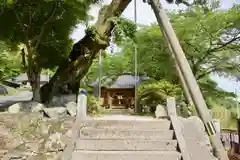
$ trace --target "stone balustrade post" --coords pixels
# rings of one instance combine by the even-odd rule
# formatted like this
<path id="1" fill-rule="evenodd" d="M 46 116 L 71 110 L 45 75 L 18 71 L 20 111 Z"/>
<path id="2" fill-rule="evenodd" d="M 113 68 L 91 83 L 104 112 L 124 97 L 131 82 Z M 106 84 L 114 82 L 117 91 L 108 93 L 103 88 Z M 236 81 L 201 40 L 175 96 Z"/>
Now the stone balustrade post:
<path id="1" fill-rule="evenodd" d="M 85 119 L 87 116 L 87 92 L 85 90 L 81 90 L 78 96 L 77 105 L 77 117 L 80 119 Z"/>

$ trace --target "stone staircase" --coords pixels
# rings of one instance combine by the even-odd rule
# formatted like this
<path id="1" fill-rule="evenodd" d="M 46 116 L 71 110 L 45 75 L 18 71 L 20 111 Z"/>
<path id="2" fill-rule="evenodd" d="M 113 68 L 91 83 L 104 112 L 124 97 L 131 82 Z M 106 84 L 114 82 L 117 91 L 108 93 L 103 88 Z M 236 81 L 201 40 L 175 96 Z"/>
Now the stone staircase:
<path id="1" fill-rule="evenodd" d="M 203 124 L 201 120 L 197 117 L 190 119 L 184 119 L 177 116 L 176 111 L 176 106 L 174 98 L 167 98 L 167 116 L 160 116 L 166 118 L 156 118 L 136 116 L 126 115 L 107 115 L 103 117 L 97 117 L 97 118 L 79 115 L 76 120 L 72 128 L 72 137 L 62 155 L 61 160 L 135 160 L 133 159 L 142 160 L 216 160 L 211 151 L 210 143 Z"/>
<path id="2" fill-rule="evenodd" d="M 85 160 L 130 160 L 134 159 L 143 160 L 156 160 L 161 158 L 163 160 L 180 160 L 182 156 L 178 148 L 178 143 L 175 137 L 175 134 L 168 119 L 164 119 L 156 120 L 151 120 L 86 120 L 83 122 L 84 126 L 81 128 L 77 138 L 74 151 L 72 153 L 72 160 L 84 159 Z"/>

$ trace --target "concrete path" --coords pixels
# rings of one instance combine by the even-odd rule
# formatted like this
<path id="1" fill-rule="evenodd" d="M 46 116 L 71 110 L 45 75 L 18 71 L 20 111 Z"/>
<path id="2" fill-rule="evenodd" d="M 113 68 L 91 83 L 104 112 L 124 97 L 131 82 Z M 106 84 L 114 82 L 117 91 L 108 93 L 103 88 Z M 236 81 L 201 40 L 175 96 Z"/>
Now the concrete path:
<path id="1" fill-rule="evenodd" d="M 18 96 L 1 96 L 0 99 L 0 109 L 7 108 L 13 104 L 19 102 L 23 101 L 27 101 L 31 100 L 32 96 L 32 92 L 27 91 L 23 91 L 21 92 L 20 92 Z"/>

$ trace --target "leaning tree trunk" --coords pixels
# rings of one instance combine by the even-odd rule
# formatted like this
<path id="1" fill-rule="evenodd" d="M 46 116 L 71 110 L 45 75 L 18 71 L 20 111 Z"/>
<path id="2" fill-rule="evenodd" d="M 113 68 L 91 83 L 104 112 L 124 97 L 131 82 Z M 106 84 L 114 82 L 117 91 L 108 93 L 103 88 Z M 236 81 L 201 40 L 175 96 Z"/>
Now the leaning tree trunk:
<path id="1" fill-rule="evenodd" d="M 53 96 L 62 91 L 64 86 L 72 89 L 72 92 L 78 92 L 79 84 L 80 81 L 85 75 L 88 71 L 94 59 L 100 50 L 104 50 L 109 44 L 109 37 L 111 36 L 111 32 L 114 26 L 111 20 L 111 18 L 115 17 L 119 17 L 131 1 L 132 0 L 113 0 L 110 5 L 103 6 L 99 12 L 98 21 L 87 31 L 85 36 L 73 46 L 73 48 L 69 56 L 69 60 L 60 65 L 55 74 L 51 79 L 50 82 L 45 85 L 41 88 L 41 98 L 42 102 L 49 102 Z"/>

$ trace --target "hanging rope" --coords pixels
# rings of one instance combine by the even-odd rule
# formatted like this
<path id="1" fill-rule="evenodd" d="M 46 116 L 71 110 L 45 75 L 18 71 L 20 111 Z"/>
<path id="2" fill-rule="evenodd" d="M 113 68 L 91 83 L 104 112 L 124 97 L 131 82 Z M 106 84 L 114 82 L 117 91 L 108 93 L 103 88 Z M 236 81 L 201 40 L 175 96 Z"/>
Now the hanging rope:
<path id="1" fill-rule="evenodd" d="M 110 53 L 113 54 L 114 52 L 114 38 L 115 34 L 114 33 L 114 28 L 111 33 L 110 42 Z"/>

